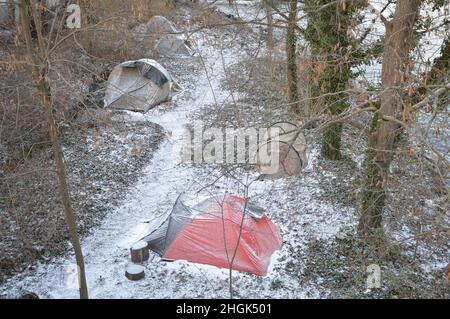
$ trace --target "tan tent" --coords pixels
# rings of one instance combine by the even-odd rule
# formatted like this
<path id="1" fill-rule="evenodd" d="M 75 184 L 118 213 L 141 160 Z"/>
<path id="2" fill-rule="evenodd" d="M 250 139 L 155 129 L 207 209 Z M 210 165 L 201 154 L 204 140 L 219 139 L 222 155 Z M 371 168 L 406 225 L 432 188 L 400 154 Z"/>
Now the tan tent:
<path id="1" fill-rule="evenodd" d="M 264 142 L 258 150 L 257 155 L 261 155 L 260 153 L 265 147 L 266 151 L 272 149 L 272 142 L 274 147 L 278 148 L 273 155 L 278 157 L 277 167 L 268 166 L 264 163 L 260 162 L 260 156 L 258 156 L 258 168 L 264 177 L 269 178 L 276 178 L 300 174 L 303 169 L 307 167 L 308 163 L 307 148 L 307 141 L 305 135 L 300 131 L 300 125 L 287 122 L 280 122 L 271 126 L 263 138 Z"/>
<path id="2" fill-rule="evenodd" d="M 173 79 L 165 68 L 155 61 L 150 59 L 140 59 L 142 60 L 128 61 L 123 63 L 115 67 L 109 77 L 106 89 L 105 98 L 105 108 L 121 109 L 142 112 L 146 112 L 157 105 L 170 99 L 172 91 L 175 85 Z"/>

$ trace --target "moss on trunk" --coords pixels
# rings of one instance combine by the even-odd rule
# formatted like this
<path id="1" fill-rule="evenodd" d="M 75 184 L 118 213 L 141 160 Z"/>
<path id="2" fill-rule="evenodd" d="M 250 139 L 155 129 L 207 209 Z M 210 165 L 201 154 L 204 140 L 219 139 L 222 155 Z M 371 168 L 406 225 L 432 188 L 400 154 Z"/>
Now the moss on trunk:
<path id="1" fill-rule="evenodd" d="M 385 188 L 389 180 L 389 170 L 394 154 L 403 131 L 401 125 L 394 121 L 388 120 L 384 117 L 400 118 L 405 101 L 401 93 L 408 86 L 403 79 L 409 70 L 408 65 L 410 53 L 413 46 L 413 27 L 420 9 L 421 0 L 398 0 L 393 20 L 387 23 L 386 40 L 384 46 L 382 77 L 382 85 L 383 89 L 380 98 L 379 108 L 372 122 L 365 162 L 364 185 L 360 219 L 358 228 L 360 236 L 363 242 L 377 244 L 383 231 L 382 224 L 382 212 L 385 205 L 386 195 Z"/>
<path id="2" fill-rule="evenodd" d="M 308 16 L 308 25 L 305 36 L 310 45 L 315 66 L 309 74 L 310 80 L 310 94 L 317 106 L 311 105 L 313 109 L 323 110 L 333 116 L 338 115 L 348 108 L 346 89 L 349 80 L 352 76 L 351 69 L 354 63 L 352 56 L 357 52 L 354 41 L 348 35 L 348 29 L 355 14 L 360 6 L 360 3 L 353 3 L 345 8 L 338 2 L 330 6 L 328 0 L 307 0 L 304 5 Z M 341 144 L 342 123 L 332 122 L 325 130 L 322 140 L 322 156 L 331 160 L 341 159 Z"/>
<path id="3" fill-rule="evenodd" d="M 321 149 L 322 156 L 328 159 L 333 160 L 337 160 L 341 159 L 341 135 L 343 127 L 342 123 L 331 123 L 326 129 L 324 133 L 322 138 Z"/>
<path id="4" fill-rule="evenodd" d="M 290 0 L 289 11 L 289 17 L 287 34 L 286 43 L 287 65 L 288 84 L 289 94 L 289 102 L 291 109 L 294 113 L 300 113 L 299 99 L 298 84 L 297 55 L 296 51 L 297 43 L 297 37 L 296 32 L 298 7 L 297 0 Z"/>

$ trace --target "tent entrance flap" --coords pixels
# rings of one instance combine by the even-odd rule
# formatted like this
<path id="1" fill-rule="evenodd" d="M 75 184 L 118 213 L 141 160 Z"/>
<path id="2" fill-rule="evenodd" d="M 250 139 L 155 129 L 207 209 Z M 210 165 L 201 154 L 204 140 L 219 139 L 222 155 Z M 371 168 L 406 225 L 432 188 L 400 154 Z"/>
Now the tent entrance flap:
<path id="1" fill-rule="evenodd" d="M 151 66 L 149 72 L 148 70 L 145 74 L 145 77 L 151 80 L 160 87 L 162 87 L 169 81 L 159 70 L 152 66 Z"/>
<path id="2" fill-rule="evenodd" d="M 160 87 L 161 87 L 165 86 L 163 85 L 169 82 L 169 80 L 165 74 L 154 64 L 149 64 L 148 61 L 144 61 L 140 60 L 141 61 L 136 61 L 132 67 L 137 67 L 140 71 L 142 75 L 146 78 L 150 80 Z"/>

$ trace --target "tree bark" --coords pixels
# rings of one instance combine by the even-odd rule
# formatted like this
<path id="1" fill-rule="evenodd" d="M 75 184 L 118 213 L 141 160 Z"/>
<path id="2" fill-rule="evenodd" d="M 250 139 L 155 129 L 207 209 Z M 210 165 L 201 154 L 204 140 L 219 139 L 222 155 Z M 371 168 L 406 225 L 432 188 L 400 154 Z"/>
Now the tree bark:
<path id="1" fill-rule="evenodd" d="M 412 103 L 416 104 L 423 100 L 423 99 L 430 91 L 430 86 L 436 86 L 445 85 L 450 77 L 450 35 L 444 41 L 441 48 L 441 53 L 439 57 L 435 60 L 432 67 L 429 72 L 425 75 L 424 80 L 420 87 L 416 90 L 411 98 Z M 439 107 L 447 107 L 450 93 L 447 91 L 442 94 L 439 98 Z"/>
<path id="2" fill-rule="evenodd" d="M 289 0 L 289 14 L 288 18 L 287 39 L 286 43 L 287 63 L 287 67 L 289 98 L 289 103 L 293 112 L 296 113 L 300 113 L 299 99 L 298 84 L 297 55 L 296 49 L 297 45 L 297 36 L 296 32 L 298 7 L 297 0 Z"/>
<path id="3" fill-rule="evenodd" d="M 273 12 L 272 8 L 268 2 L 272 0 L 263 0 L 264 7 L 266 12 L 267 20 L 267 39 L 266 41 L 267 49 L 268 62 L 271 66 L 273 62 L 274 46 L 274 38 L 273 31 L 274 27 L 273 16 Z"/>
<path id="4" fill-rule="evenodd" d="M 148 244 L 142 241 L 137 243 L 130 248 L 130 253 L 131 259 L 133 263 L 142 263 L 148 260 L 150 258 Z"/>
<path id="5" fill-rule="evenodd" d="M 32 66 L 33 76 L 35 80 L 48 127 L 49 134 L 52 144 L 59 184 L 60 194 L 70 235 L 71 241 L 74 248 L 78 269 L 80 289 L 80 299 L 88 299 L 88 291 L 86 282 L 84 262 L 82 251 L 77 231 L 76 220 L 75 215 L 72 208 L 67 180 L 62 148 L 60 144 L 58 129 L 54 120 L 52 110 L 52 100 L 50 86 L 47 79 L 48 67 L 48 62 L 46 53 L 44 48 L 40 22 L 34 6 L 35 0 L 30 1 L 31 10 L 34 21 L 37 27 L 39 50 L 39 61 L 36 57 L 31 37 L 30 22 L 27 12 L 27 4 L 25 0 L 20 0 L 19 4 L 19 8 L 21 24 L 27 50 Z"/>
<path id="6" fill-rule="evenodd" d="M 90 54 L 92 50 L 92 45 L 93 45 L 91 32 L 89 28 L 89 20 L 90 2 L 87 0 L 79 0 L 77 1 L 80 6 L 81 10 L 82 23 L 82 27 L 83 45 L 86 52 Z"/>
<path id="7" fill-rule="evenodd" d="M 383 233 L 382 222 L 382 213 L 385 203 L 385 187 L 388 182 L 388 172 L 396 146 L 396 142 L 401 132 L 401 126 L 397 122 L 385 119 L 387 117 L 401 119 L 403 104 L 403 94 L 410 68 L 409 56 L 413 45 L 413 28 L 420 9 L 421 0 L 398 0 L 395 12 L 392 22 L 386 22 L 386 32 L 383 57 L 382 76 L 382 91 L 380 99 L 380 107 L 374 119 L 368 145 L 366 160 L 365 185 L 363 195 L 361 216 L 359 222 L 359 233 L 364 242 L 376 242 Z"/>
<path id="8" fill-rule="evenodd" d="M 8 0 L 8 13 L 9 23 L 10 21 L 11 25 L 15 25 L 14 24 L 16 20 L 15 16 L 16 18 L 15 11 L 16 5 L 14 0 Z"/>
<path id="9" fill-rule="evenodd" d="M 345 92 L 349 81 L 353 76 L 351 67 L 359 63 L 355 46 L 355 41 L 348 32 L 360 8 L 366 5 L 360 1 L 339 1 L 335 3 L 325 0 L 305 0 L 305 9 L 308 19 L 308 26 L 306 30 L 305 37 L 310 45 L 312 58 L 316 66 L 309 71 L 309 89 L 311 97 L 311 111 L 323 111 L 330 116 L 337 116 L 350 107 L 348 96 Z M 326 127 L 321 140 L 321 153 L 324 158 L 331 160 L 338 160 L 342 158 L 341 151 L 341 140 L 343 124 L 339 122 L 333 122 Z"/>

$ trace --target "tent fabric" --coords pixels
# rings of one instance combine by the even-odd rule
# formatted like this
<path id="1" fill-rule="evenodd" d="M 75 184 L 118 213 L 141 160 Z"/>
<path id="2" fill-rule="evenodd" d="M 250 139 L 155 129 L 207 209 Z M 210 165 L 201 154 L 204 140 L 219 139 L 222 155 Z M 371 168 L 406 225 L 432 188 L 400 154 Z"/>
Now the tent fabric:
<path id="1" fill-rule="evenodd" d="M 140 59 L 140 60 L 125 62 L 126 64 L 130 65 L 134 65 L 140 69 L 142 75 L 146 76 L 146 71 L 145 73 L 146 68 L 151 67 L 153 67 L 150 69 L 155 69 L 164 76 L 167 81 L 171 83 L 175 82 L 174 81 L 172 77 L 168 71 L 160 64 L 156 61 L 151 59 Z"/>
<path id="2" fill-rule="evenodd" d="M 154 16 L 148 21 L 147 26 L 148 28 L 154 32 L 155 32 L 162 34 L 175 34 L 180 33 L 180 32 L 173 23 L 166 18 L 162 16 Z"/>
<path id="3" fill-rule="evenodd" d="M 127 61 L 115 67 L 109 77 L 105 95 L 105 107 L 116 109 L 132 110 L 133 111 L 146 112 L 157 105 L 170 99 L 170 95 L 174 86 L 174 82 L 167 70 L 156 61 L 149 59 L 140 59 L 142 60 Z"/>
<path id="4" fill-rule="evenodd" d="M 305 135 L 300 131 L 301 123 L 296 124 L 288 122 L 279 122 L 271 126 L 263 137 L 263 141 L 267 141 L 258 150 L 255 155 L 258 156 L 258 170 L 266 177 L 273 178 L 277 178 L 285 176 L 291 176 L 299 174 L 308 165 L 307 146 L 307 141 Z M 278 168 L 269 166 L 261 161 L 259 156 L 262 149 L 266 152 L 272 148 L 273 144 L 274 143 L 278 144 L 277 148 L 278 164 L 279 162 Z"/>
<path id="5" fill-rule="evenodd" d="M 231 195 L 220 200 L 210 198 L 192 207 L 186 206 L 179 197 L 170 213 L 159 221 L 151 233 L 143 239 L 149 243 L 150 248 L 164 259 L 169 260 L 185 260 L 190 262 L 211 265 L 222 268 L 231 268 L 235 270 L 262 276 L 266 276 L 270 263 L 272 254 L 277 250 L 281 249 L 282 243 L 278 227 L 262 214 L 263 210 L 249 203 L 242 197 Z"/>
<path id="6" fill-rule="evenodd" d="M 162 16 L 154 16 L 145 24 L 136 27 L 134 31 L 135 35 L 135 39 L 139 42 L 145 41 L 146 37 L 149 37 L 156 40 L 155 49 L 162 56 L 168 57 L 187 56 L 192 56 L 192 51 L 186 44 L 186 39 L 171 21 Z"/>
<path id="7" fill-rule="evenodd" d="M 137 68 L 144 77 L 151 80 L 160 87 L 167 83 L 173 81 L 170 75 L 165 68 L 160 65 L 160 64 L 153 60 L 147 59 L 141 59 L 143 60 L 134 61 L 129 67 Z"/>
<path id="8" fill-rule="evenodd" d="M 192 219 L 193 215 L 191 209 L 185 205 L 183 203 L 179 198 L 176 202 L 171 212 L 167 215 L 163 217 L 162 221 L 160 220 L 155 226 L 151 233 L 145 237 L 144 241 L 146 241 L 149 243 L 149 247 L 159 255 L 163 256 L 177 235 L 180 230 Z"/>

